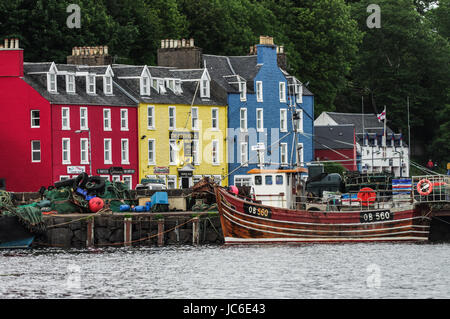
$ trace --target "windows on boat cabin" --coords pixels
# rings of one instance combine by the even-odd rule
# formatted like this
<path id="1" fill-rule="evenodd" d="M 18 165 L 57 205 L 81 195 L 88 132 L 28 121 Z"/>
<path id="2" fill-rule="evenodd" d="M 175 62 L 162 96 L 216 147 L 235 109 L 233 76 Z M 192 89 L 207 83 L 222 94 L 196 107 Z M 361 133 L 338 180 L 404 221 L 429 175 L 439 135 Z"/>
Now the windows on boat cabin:
<path id="1" fill-rule="evenodd" d="M 287 185 L 289 185 L 289 179 L 285 177 L 287 176 L 284 174 L 264 174 L 260 175 L 254 175 L 253 180 L 253 185 L 258 186 L 264 186 L 281 185 L 285 185 L 285 180 L 287 180 Z"/>

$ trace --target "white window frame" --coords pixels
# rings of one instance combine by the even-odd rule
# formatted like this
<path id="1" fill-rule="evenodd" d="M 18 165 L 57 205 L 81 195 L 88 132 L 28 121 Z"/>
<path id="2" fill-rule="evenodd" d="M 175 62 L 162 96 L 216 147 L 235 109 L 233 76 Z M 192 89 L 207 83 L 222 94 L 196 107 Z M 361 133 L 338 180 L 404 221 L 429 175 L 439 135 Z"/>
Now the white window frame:
<path id="1" fill-rule="evenodd" d="M 239 83 L 240 99 L 241 102 L 243 102 L 247 100 L 246 89 L 247 91 L 246 82 L 242 81 L 240 82 Z"/>
<path id="2" fill-rule="evenodd" d="M 191 124 L 192 130 L 199 130 L 199 114 L 198 107 L 192 107 L 191 110 Z M 195 112 L 195 116 L 194 118 L 194 114 Z"/>
<path id="3" fill-rule="evenodd" d="M 70 147 L 70 138 L 62 138 L 62 164 L 64 165 L 71 164 Z M 67 156 L 66 155 L 67 159 L 65 160 L 64 161 L 64 156 L 65 152 Z M 67 147 L 66 149 L 64 148 L 65 142 L 66 142 Z"/>
<path id="4" fill-rule="evenodd" d="M 31 143 L 31 162 L 34 163 L 40 163 L 42 159 L 41 144 L 40 140 L 32 140 Z M 39 160 L 35 160 L 34 161 L 33 156 L 36 153 L 40 154 L 39 155 Z M 34 142 L 38 142 L 39 144 L 39 149 L 34 149 Z"/>
<path id="5" fill-rule="evenodd" d="M 210 81 L 207 79 L 201 79 L 200 82 L 200 97 L 203 98 L 209 98 L 210 96 Z"/>
<path id="6" fill-rule="evenodd" d="M 80 130 L 87 130 L 89 125 L 88 124 L 88 108 L 86 107 L 80 107 Z M 82 116 L 83 111 L 85 111 L 85 116 Z M 82 125 L 83 121 L 84 118 L 85 122 L 85 125 Z"/>
<path id="7" fill-rule="evenodd" d="M 87 138 L 80 138 L 80 164 L 89 164 L 89 139 Z M 87 147 L 83 148 L 83 142 L 87 144 L 84 145 Z M 85 157 L 85 159 L 82 158 Z"/>
<path id="8" fill-rule="evenodd" d="M 302 104 L 303 102 L 303 88 L 302 84 L 296 84 L 295 87 L 296 99 L 296 103 Z"/>
<path id="9" fill-rule="evenodd" d="M 211 126 L 212 130 L 216 130 L 215 131 L 219 130 L 219 109 L 217 108 L 212 108 L 211 111 Z M 214 125 L 214 120 L 216 123 L 215 127 Z M 216 115 L 216 117 L 214 117 L 214 112 Z"/>
<path id="10" fill-rule="evenodd" d="M 113 83 L 112 76 L 108 75 L 107 75 L 103 77 L 103 87 L 105 95 L 112 95 L 113 93 Z M 109 84 L 108 82 L 109 79 Z"/>
<path id="11" fill-rule="evenodd" d="M 235 175 L 234 178 L 234 185 L 239 186 L 251 186 L 252 184 L 252 177 L 248 175 Z"/>
<path id="12" fill-rule="evenodd" d="M 155 139 L 148 139 L 147 144 L 148 151 L 147 153 L 148 161 L 148 165 L 156 165 L 156 150 Z M 149 152 L 152 152 L 152 156 L 153 158 L 151 160 L 150 155 L 151 153 Z M 150 142 L 152 142 L 152 147 L 150 150 Z"/>
<path id="13" fill-rule="evenodd" d="M 297 125 L 297 130 L 295 131 L 299 132 L 303 132 L 303 111 L 302 109 L 298 109 L 295 111 L 299 114 L 299 118 L 300 119 L 296 120 L 298 124 Z"/>
<path id="14" fill-rule="evenodd" d="M 199 141 L 198 139 L 194 139 L 193 141 L 192 139 L 192 147 L 191 151 L 192 159 L 194 165 L 199 165 L 200 163 L 200 154 L 201 154 L 199 150 Z"/>
<path id="15" fill-rule="evenodd" d="M 243 132 L 247 132 L 248 130 L 247 112 L 247 108 L 240 108 L 240 131 Z M 244 120 L 245 126 L 246 127 L 242 127 L 242 124 Z M 245 115 L 245 117 L 242 116 L 242 112 L 244 111 Z"/>
<path id="16" fill-rule="evenodd" d="M 168 109 L 169 126 L 169 130 L 175 130 L 176 128 L 176 107 L 174 106 L 169 106 Z M 171 110 L 173 110 L 173 114 L 171 116 Z M 171 122 L 172 120 L 173 124 L 171 126 Z"/>
<path id="17" fill-rule="evenodd" d="M 167 188 L 170 189 L 177 189 L 177 176 L 175 175 L 168 175 L 167 178 Z M 169 182 L 172 181 L 174 182 L 174 188 L 170 188 L 169 186 Z"/>
<path id="18" fill-rule="evenodd" d="M 286 83 L 284 82 L 279 82 L 279 96 L 280 102 L 286 102 Z"/>
<path id="19" fill-rule="evenodd" d="M 129 139 L 121 139 L 121 164 L 128 165 L 130 164 L 129 157 L 129 150 L 130 146 L 129 143 Z M 126 146 L 124 149 L 124 141 Z"/>
<path id="20" fill-rule="evenodd" d="M 124 181 L 128 178 L 129 178 L 129 187 L 131 191 L 132 187 L 132 175 L 122 175 L 122 181 L 124 184 L 128 184 Z"/>
<path id="21" fill-rule="evenodd" d="M 87 94 L 96 94 L 96 76 L 92 74 L 88 74 L 86 77 L 86 90 Z M 93 81 L 91 84 L 90 80 L 93 79 Z M 92 85 L 92 89 L 91 91 L 91 87 Z"/>
<path id="22" fill-rule="evenodd" d="M 70 108 L 68 107 L 62 107 L 61 110 L 61 129 L 64 130 L 70 130 Z M 66 120 L 67 124 L 65 127 L 64 123 L 64 120 Z M 65 111 L 67 112 L 66 116 L 64 116 Z"/>
<path id="23" fill-rule="evenodd" d="M 111 110 L 112 109 L 107 108 L 103 109 L 103 125 L 104 131 L 112 131 L 111 120 Z M 105 117 L 105 112 L 107 113 Z M 109 125 L 106 125 L 107 124 Z"/>
<path id="24" fill-rule="evenodd" d="M 256 128 L 257 132 L 264 132 L 264 112 L 263 108 L 257 108 L 256 111 Z M 259 118 L 259 113 L 262 116 L 260 117 Z"/>
<path id="25" fill-rule="evenodd" d="M 120 109 L 120 123 L 121 131 L 129 131 L 128 118 L 129 120 L 128 113 L 128 109 Z M 125 126 L 123 125 L 125 122 Z M 125 115 L 125 116 L 122 115 L 126 114 Z"/>
<path id="26" fill-rule="evenodd" d="M 150 94 L 151 89 L 151 85 L 150 81 L 151 81 L 150 77 L 146 76 L 142 76 L 140 82 L 140 92 L 142 96 L 149 96 Z M 144 80 L 146 80 L 147 84 L 144 83 Z"/>
<path id="27" fill-rule="evenodd" d="M 178 159 L 178 149 L 177 144 L 175 139 L 170 139 L 169 142 L 169 165 L 177 165 Z M 171 159 L 172 156 L 172 161 Z"/>
<path id="28" fill-rule="evenodd" d="M 31 110 L 30 112 L 31 124 L 31 128 L 40 128 L 40 110 Z M 39 124 L 38 125 L 34 125 L 33 122 L 34 120 L 38 120 L 39 122 Z M 33 115 L 34 112 L 38 112 L 38 116 L 37 117 Z"/>
<path id="29" fill-rule="evenodd" d="M 288 148 L 288 144 L 286 143 L 280 143 L 280 162 L 283 166 L 284 165 L 288 164 L 288 152 L 287 154 Z"/>
<path id="30" fill-rule="evenodd" d="M 47 74 L 47 81 L 48 91 L 51 93 L 57 93 L 57 73 L 52 71 Z"/>
<path id="31" fill-rule="evenodd" d="M 248 165 L 248 143 L 246 142 L 241 142 L 240 147 L 240 162 L 242 166 L 247 167 Z"/>
<path id="32" fill-rule="evenodd" d="M 112 164 L 112 139 L 110 138 L 105 138 L 103 142 L 104 156 L 104 164 Z M 106 148 L 107 142 L 109 142 L 109 149 Z M 107 154 L 109 155 L 107 159 Z"/>
<path id="33" fill-rule="evenodd" d="M 121 176 L 119 175 L 112 175 L 112 182 L 121 182 Z"/>
<path id="34" fill-rule="evenodd" d="M 75 75 L 73 74 L 67 74 L 66 77 L 66 92 L 69 93 L 75 93 L 76 90 L 75 85 Z"/>
<path id="35" fill-rule="evenodd" d="M 220 157 L 219 142 L 217 139 L 213 139 L 212 142 L 211 154 L 212 164 L 213 165 L 215 166 L 220 165 Z M 215 149 L 216 151 L 213 150 Z"/>
<path id="36" fill-rule="evenodd" d="M 257 102 L 263 102 L 263 82 L 261 81 L 256 81 L 256 92 Z"/>
<path id="37" fill-rule="evenodd" d="M 155 130 L 155 106 L 151 105 L 153 106 L 147 106 L 147 129 L 150 130 Z M 149 125 L 149 121 L 151 118 L 151 125 Z"/>
<path id="38" fill-rule="evenodd" d="M 280 131 L 283 132 L 287 132 L 288 123 L 287 120 L 287 109 L 280 109 Z M 284 122 L 284 126 L 283 124 Z"/>

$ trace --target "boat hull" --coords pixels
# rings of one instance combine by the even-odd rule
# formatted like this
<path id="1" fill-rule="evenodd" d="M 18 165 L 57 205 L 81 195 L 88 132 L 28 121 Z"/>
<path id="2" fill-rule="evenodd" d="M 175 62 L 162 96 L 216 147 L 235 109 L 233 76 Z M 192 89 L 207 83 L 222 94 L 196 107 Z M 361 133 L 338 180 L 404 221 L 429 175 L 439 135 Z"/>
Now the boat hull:
<path id="1" fill-rule="evenodd" d="M 225 243 L 226 245 L 235 244 L 257 244 L 280 243 L 286 244 L 307 243 L 375 242 L 402 242 L 406 241 L 423 242 L 428 240 L 431 220 L 424 211 L 418 208 L 409 207 L 401 209 L 377 209 L 357 211 L 337 212 L 332 212 L 297 210 L 290 210 L 281 208 L 266 206 L 242 199 L 228 192 L 224 188 L 216 187 L 215 189 Z"/>
<path id="2" fill-rule="evenodd" d="M 30 246 L 34 239 L 34 235 L 29 231 L 21 224 L 16 216 L 0 216 L 0 249 L 26 248 Z"/>

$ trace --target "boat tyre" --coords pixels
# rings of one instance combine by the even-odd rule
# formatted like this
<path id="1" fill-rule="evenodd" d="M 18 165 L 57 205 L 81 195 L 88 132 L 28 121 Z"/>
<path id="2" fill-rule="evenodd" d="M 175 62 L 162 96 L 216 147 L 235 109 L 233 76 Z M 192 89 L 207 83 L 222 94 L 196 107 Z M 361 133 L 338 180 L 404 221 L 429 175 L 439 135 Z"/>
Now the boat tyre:
<path id="1" fill-rule="evenodd" d="M 77 176 L 75 179 L 74 185 L 73 185 L 76 190 L 77 187 L 81 188 L 84 188 L 89 179 L 89 175 L 88 174 L 84 172 Z"/>
<path id="2" fill-rule="evenodd" d="M 69 186 L 73 186 L 75 181 L 75 179 L 71 178 L 73 179 L 62 180 L 64 181 L 59 181 L 54 183 L 55 188 L 60 188 Z"/>
<path id="3" fill-rule="evenodd" d="M 88 181 L 85 185 L 85 187 L 90 193 L 94 192 L 99 193 L 103 193 L 104 191 L 105 185 L 105 181 L 102 177 L 98 176 L 91 176 Z"/>
<path id="4" fill-rule="evenodd" d="M 417 190 L 420 195 L 425 196 L 431 194 L 433 187 L 431 182 L 427 179 L 423 179 L 419 181 L 417 185 Z"/>

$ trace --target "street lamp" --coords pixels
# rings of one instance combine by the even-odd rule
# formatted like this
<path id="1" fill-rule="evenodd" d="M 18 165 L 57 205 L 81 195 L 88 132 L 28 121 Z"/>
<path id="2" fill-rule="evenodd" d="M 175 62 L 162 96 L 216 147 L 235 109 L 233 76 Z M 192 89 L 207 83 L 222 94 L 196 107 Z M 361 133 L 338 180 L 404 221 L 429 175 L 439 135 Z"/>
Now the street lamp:
<path id="1" fill-rule="evenodd" d="M 88 128 L 84 130 L 77 130 L 74 132 L 78 134 L 84 132 L 88 131 L 88 143 L 89 161 L 89 165 L 90 175 L 93 176 L 92 168 L 91 151 L 91 135 L 90 128 Z"/>

